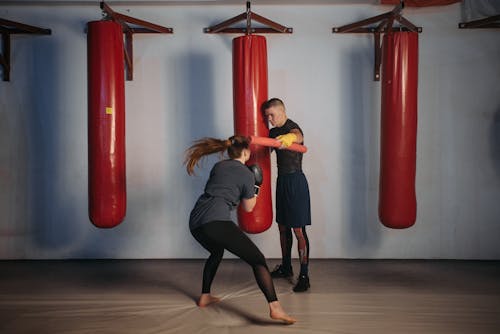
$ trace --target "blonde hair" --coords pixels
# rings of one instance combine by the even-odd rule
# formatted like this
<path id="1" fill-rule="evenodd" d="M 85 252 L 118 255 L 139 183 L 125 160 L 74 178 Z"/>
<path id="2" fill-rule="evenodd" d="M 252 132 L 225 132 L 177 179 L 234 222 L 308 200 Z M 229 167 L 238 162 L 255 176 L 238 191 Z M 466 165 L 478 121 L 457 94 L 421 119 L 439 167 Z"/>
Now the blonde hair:
<path id="1" fill-rule="evenodd" d="M 186 150 L 184 162 L 188 175 L 194 175 L 194 168 L 199 165 L 200 160 L 207 155 L 219 152 L 222 153 L 227 150 L 228 156 L 232 159 L 238 158 L 241 156 L 243 149 L 248 149 L 250 144 L 250 137 L 236 135 L 224 140 L 208 137 L 197 140 Z"/>

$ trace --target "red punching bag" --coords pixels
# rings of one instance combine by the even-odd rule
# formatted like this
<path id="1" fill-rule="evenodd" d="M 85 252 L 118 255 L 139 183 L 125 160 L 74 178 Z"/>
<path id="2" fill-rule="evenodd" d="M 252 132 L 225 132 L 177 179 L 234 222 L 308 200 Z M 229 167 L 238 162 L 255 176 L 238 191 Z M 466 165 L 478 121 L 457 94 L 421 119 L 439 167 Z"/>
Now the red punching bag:
<path id="1" fill-rule="evenodd" d="M 261 105 L 268 99 L 267 64 L 266 40 L 263 36 L 247 35 L 233 39 L 233 91 L 234 113 L 234 124 L 235 134 L 249 136 L 268 137 L 268 124 L 261 111 Z M 251 144 L 252 155 L 247 165 L 258 164 L 263 170 L 263 180 L 254 210 L 249 213 L 238 207 L 238 222 L 241 229 L 248 233 L 262 233 L 271 226 L 273 217 L 271 192 L 270 159 L 269 147 Z"/>
<path id="2" fill-rule="evenodd" d="M 124 52 L 122 27 L 118 23 L 111 21 L 95 21 L 87 23 L 88 75 L 88 138 L 89 216 L 92 223 L 96 226 L 102 228 L 110 228 L 119 224 L 125 218 L 126 204 L 125 142 L 125 115 Z"/>
<path id="3" fill-rule="evenodd" d="M 400 229 L 412 226 L 416 220 L 416 203 L 415 186 L 416 164 L 417 114 L 418 55 L 418 32 L 392 32 L 384 35 L 383 41 L 382 68 L 381 144 L 379 199 L 379 220 L 387 227 Z"/>

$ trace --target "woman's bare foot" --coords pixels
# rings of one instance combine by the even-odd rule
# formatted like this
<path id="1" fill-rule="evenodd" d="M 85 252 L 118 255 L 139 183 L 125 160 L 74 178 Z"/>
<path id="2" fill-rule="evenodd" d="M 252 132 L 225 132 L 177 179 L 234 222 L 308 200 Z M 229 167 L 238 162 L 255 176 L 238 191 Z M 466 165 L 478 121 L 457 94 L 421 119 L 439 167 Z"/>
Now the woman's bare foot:
<path id="1" fill-rule="evenodd" d="M 273 319 L 278 320 L 282 320 L 285 324 L 289 325 L 294 323 L 298 320 L 289 316 L 283 309 L 279 301 L 275 301 L 270 303 L 269 302 L 270 313 L 270 317 Z"/>
<path id="2" fill-rule="evenodd" d="M 205 307 L 211 304 L 216 303 L 220 301 L 220 298 L 212 296 L 212 295 L 208 293 L 205 293 L 201 295 L 197 304 L 200 307 Z"/>

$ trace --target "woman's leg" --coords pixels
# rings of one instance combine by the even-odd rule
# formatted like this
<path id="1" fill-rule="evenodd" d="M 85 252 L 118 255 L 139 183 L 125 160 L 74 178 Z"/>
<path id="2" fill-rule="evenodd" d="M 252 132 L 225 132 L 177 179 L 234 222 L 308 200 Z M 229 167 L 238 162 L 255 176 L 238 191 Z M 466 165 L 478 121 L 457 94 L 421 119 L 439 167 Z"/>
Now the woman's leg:
<path id="1" fill-rule="evenodd" d="M 273 282 L 264 257 L 256 245 L 232 222 L 217 222 L 217 225 L 213 224 L 209 231 L 206 230 L 208 236 L 229 251 L 239 257 L 246 262 L 252 267 L 257 283 L 269 304 L 271 318 L 281 320 L 288 324 L 294 323 L 296 320 L 287 315 L 282 308 L 277 298 Z"/>
<path id="2" fill-rule="evenodd" d="M 209 239 L 216 244 L 226 249 L 240 258 L 252 266 L 256 280 L 259 286 L 269 302 L 272 301 L 277 300 L 272 279 L 270 276 L 264 256 L 253 242 L 231 221 L 219 221 L 217 222 L 209 223 L 204 230 Z"/>
<path id="3" fill-rule="evenodd" d="M 210 255 L 206 261 L 203 272 L 202 291 L 198 304 L 201 308 L 208 305 L 219 301 L 220 299 L 211 295 L 210 292 L 212 283 L 218 268 L 223 256 L 224 248 L 206 236 L 203 226 L 192 231 L 194 238 L 206 249 L 210 252 Z"/>

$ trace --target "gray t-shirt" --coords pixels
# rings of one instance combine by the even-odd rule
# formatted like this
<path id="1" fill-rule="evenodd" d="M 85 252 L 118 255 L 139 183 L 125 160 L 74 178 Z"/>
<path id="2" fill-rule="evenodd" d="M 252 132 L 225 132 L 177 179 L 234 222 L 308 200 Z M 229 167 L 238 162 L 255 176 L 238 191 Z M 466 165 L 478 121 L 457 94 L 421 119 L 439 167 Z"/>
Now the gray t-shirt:
<path id="1" fill-rule="evenodd" d="M 242 198 L 249 199 L 254 197 L 255 193 L 254 188 L 255 178 L 252 172 L 243 164 L 239 161 L 230 159 L 221 161 L 216 163 L 210 172 L 210 176 L 206 184 L 204 193 L 198 199 L 190 215 L 189 226 L 191 230 L 209 222 L 216 221 L 226 221 L 231 220 L 230 212 L 236 208 Z"/>

